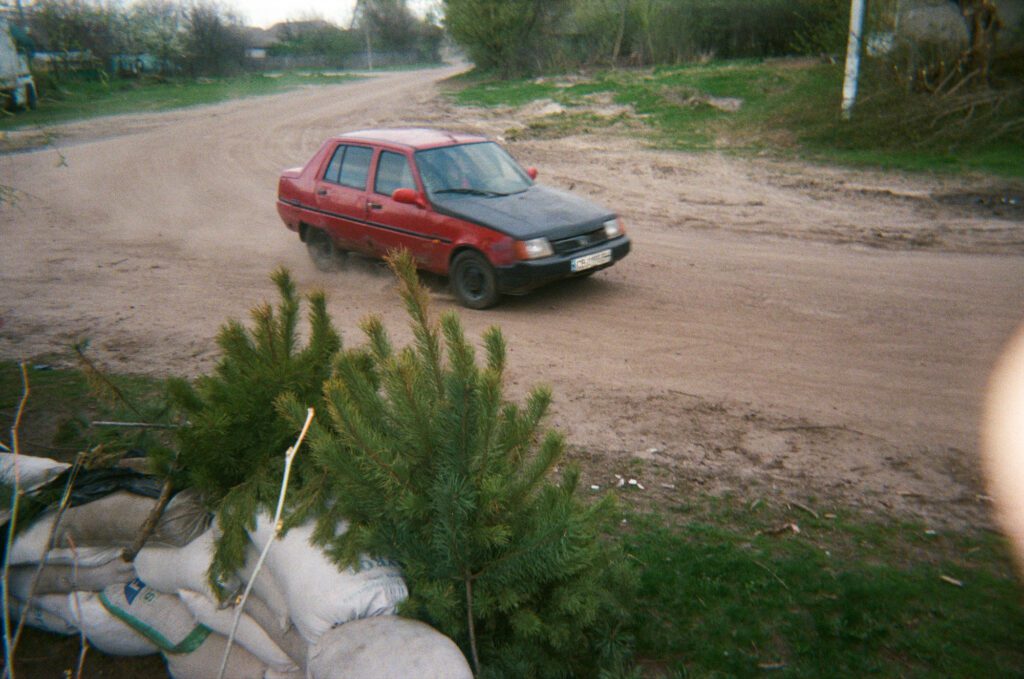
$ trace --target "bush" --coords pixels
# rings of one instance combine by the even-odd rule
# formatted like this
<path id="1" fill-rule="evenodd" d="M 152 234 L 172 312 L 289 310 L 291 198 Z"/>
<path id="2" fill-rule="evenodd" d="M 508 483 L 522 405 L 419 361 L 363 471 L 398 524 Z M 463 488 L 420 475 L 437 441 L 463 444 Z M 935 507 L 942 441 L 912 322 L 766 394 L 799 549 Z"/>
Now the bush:
<path id="1" fill-rule="evenodd" d="M 429 317 L 427 292 L 419 285 L 412 257 L 405 252 L 389 260 L 401 281 L 402 295 L 411 317 L 415 345 L 396 350 L 378 318 L 363 322 L 369 345 L 343 352 L 325 389 L 329 417 L 319 417 L 310 434 L 312 454 L 325 476 L 318 533 L 338 563 L 355 564 L 361 552 L 386 556 L 401 563 L 411 593 L 402 612 L 428 621 L 459 643 L 482 677 L 596 676 L 598 669 L 623 662 L 630 646 L 622 628 L 628 617 L 624 604 L 633 580 L 620 548 L 600 538 L 601 527 L 613 508 L 610 497 L 589 507 L 576 497 L 578 473 L 566 468 L 556 484 L 549 479 L 565 448 L 561 435 L 541 428 L 551 400 L 550 390 L 535 388 L 522 408 L 503 398 L 505 342 L 495 327 L 484 334 L 485 365 L 479 366 L 456 313 L 443 314 L 439 324 Z M 293 425 L 305 417 L 305 403 L 289 398 Z M 335 525 L 348 520 L 348 532 L 335 539 Z"/>
<path id="2" fill-rule="evenodd" d="M 282 298 L 276 311 L 267 303 L 253 309 L 254 327 L 251 331 L 235 320 L 222 327 L 217 342 L 223 354 L 213 374 L 201 377 L 192 385 L 182 379 L 169 380 L 170 401 L 188 418 L 188 426 L 179 429 L 177 466 L 182 470 L 182 483 L 199 489 L 209 506 L 217 511 L 224 537 L 219 544 L 210 580 L 214 587 L 243 563 L 247 526 L 251 526 L 258 507 L 274 508 L 283 471 L 281 459 L 297 433 L 276 406 L 287 396 L 321 409 L 321 390 L 342 343 L 329 318 L 323 292 L 309 294 L 309 340 L 306 347 L 298 349 L 296 335 L 300 303 L 289 273 L 280 268 L 272 275 Z M 293 473 L 299 485 L 314 485 L 320 475 L 304 456 L 298 456 Z"/>
<path id="3" fill-rule="evenodd" d="M 411 593 L 402 613 L 427 621 L 457 641 L 483 677 L 597 676 L 598 669 L 622 667 L 631 649 L 626 603 L 636 581 L 619 545 L 604 538 L 601 533 L 614 508 L 610 497 L 589 505 L 577 497 L 578 472 L 570 468 L 555 472 L 564 452 L 563 437 L 542 427 L 552 397 L 549 389 L 536 388 L 521 407 L 503 398 L 505 342 L 495 327 L 483 335 L 487 363 L 480 367 L 454 312 L 433 321 L 410 254 L 391 257 L 412 322 L 414 345 L 396 350 L 378 317 L 363 321 L 368 345 L 345 350 L 327 315 L 323 293 L 311 294 L 309 343 L 300 350 L 296 338 L 299 301 L 289 276 L 281 269 L 274 274 L 282 299 L 276 311 L 266 304 L 254 309 L 252 330 L 233 320 L 217 337 L 223 354 L 214 373 L 191 384 L 172 381 L 173 402 L 187 414 L 189 424 L 180 431 L 178 460 L 185 483 L 199 489 L 216 511 L 223 532 L 210 576 L 214 586 L 243 561 L 246 534 L 260 508 L 273 509 L 281 480 L 283 454 L 312 405 L 317 413 L 306 450 L 295 457 L 285 528 L 317 518 L 316 538 L 338 565 L 357 565 L 360 553 L 400 562 Z M 341 521 L 349 525 L 342 537 L 334 536 Z"/>

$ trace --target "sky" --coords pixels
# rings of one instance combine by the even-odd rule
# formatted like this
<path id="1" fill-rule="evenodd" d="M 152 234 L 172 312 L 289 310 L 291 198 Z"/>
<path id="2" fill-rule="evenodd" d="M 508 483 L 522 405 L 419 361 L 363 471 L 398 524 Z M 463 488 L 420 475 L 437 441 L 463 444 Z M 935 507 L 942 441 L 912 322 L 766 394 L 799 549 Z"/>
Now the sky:
<path id="1" fill-rule="evenodd" d="M 278 22 L 289 20 L 302 20 L 314 18 L 322 18 L 345 27 L 349 26 L 356 0 L 287 0 L 283 2 L 279 0 L 223 0 L 223 6 L 231 8 L 243 17 L 247 25 L 267 28 Z M 409 7 L 422 16 L 430 6 L 438 3 L 433 0 L 409 0 Z"/>

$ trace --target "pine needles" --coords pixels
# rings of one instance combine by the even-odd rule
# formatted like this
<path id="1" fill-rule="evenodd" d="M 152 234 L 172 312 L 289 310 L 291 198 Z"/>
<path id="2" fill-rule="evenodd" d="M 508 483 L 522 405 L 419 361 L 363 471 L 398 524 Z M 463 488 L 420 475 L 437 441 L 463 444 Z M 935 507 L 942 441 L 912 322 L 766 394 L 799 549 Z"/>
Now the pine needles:
<path id="1" fill-rule="evenodd" d="M 271 275 L 282 298 L 276 309 L 265 303 L 252 310 L 253 329 L 233 320 L 223 326 L 217 340 L 223 354 L 213 374 L 199 378 L 194 385 L 180 379 L 169 381 L 170 401 L 186 415 L 190 424 L 178 431 L 179 460 L 184 484 L 197 487 L 211 507 L 217 509 L 222 535 L 210 579 L 215 588 L 222 577 L 242 565 L 247 537 L 244 529 L 252 526 L 258 507 L 273 508 L 281 481 L 280 452 L 287 448 L 294 431 L 288 420 L 281 416 L 276 406 L 285 395 L 315 408 L 320 403 L 322 386 L 330 374 L 332 362 L 342 343 L 328 316 L 323 292 L 309 294 L 309 343 L 300 350 L 297 339 L 300 300 L 289 274 L 280 268 Z M 301 460 L 295 471 L 301 480 L 305 468 Z"/>
<path id="2" fill-rule="evenodd" d="M 276 308 L 264 303 L 253 311 L 251 329 L 236 321 L 225 324 L 218 339 L 223 355 L 214 372 L 192 384 L 172 382 L 172 401 L 187 414 L 189 424 L 178 431 L 179 458 L 185 482 L 198 488 L 217 512 L 222 534 L 210 576 L 214 587 L 243 562 L 246 533 L 259 509 L 271 510 L 281 484 L 280 455 L 312 406 L 318 414 L 308 434 L 309 453 L 296 460 L 283 528 L 317 518 L 314 537 L 337 564 L 358 567 L 364 553 L 400 563 L 411 593 L 402 613 L 424 620 L 459 642 L 481 677 L 597 676 L 599 668 L 619 667 L 629 654 L 625 604 L 634 580 L 619 547 L 601 536 L 613 508 L 610 498 L 587 506 L 576 497 L 576 470 L 555 471 L 566 448 L 562 436 L 543 427 L 553 397 L 547 388 L 535 388 L 521 406 L 507 401 L 502 393 L 507 349 L 501 331 L 491 327 L 482 337 L 483 362 L 454 312 L 435 320 L 409 253 L 390 257 L 411 322 L 413 342 L 397 348 L 377 316 L 362 322 L 365 344 L 345 349 L 327 314 L 323 293 L 309 295 L 309 341 L 302 349 L 296 339 L 300 301 L 286 271 L 273 274 L 282 299 Z"/>
<path id="3" fill-rule="evenodd" d="M 403 252 L 388 260 L 399 279 L 402 297 L 412 320 L 414 345 L 396 350 L 378 318 L 363 322 L 368 344 L 339 354 L 334 375 L 324 386 L 328 420 L 320 419 L 311 431 L 311 453 L 326 479 L 318 534 L 338 563 L 356 564 L 360 553 L 382 555 L 401 563 L 411 591 L 404 613 L 427 620 L 460 643 L 481 676 L 583 676 L 621 660 L 628 643 L 613 632 L 626 617 L 623 600 L 632 580 L 619 551 L 601 540 L 600 527 L 612 508 L 609 500 L 586 507 L 575 495 L 578 474 L 570 468 L 556 484 L 550 475 L 565 451 L 561 435 L 541 428 L 552 399 L 549 389 L 535 388 L 522 408 L 504 400 L 502 390 L 507 347 L 499 330 L 491 327 L 482 338 L 486 359 L 481 367 L 456 313 L 445 313 L 438 322 L 433 320 L 411 256 Z M 306 407 L 299 399 L 287 399 L 294 426 Z M 346 520 L 349 530 L 337 538 L 333 527 Z"/>

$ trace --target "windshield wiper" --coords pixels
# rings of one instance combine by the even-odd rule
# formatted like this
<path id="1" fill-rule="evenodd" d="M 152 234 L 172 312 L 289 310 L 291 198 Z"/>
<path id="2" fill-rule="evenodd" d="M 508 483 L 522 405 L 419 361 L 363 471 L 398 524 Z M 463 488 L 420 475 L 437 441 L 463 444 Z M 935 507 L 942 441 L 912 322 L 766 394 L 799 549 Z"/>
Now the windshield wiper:
<path id="1" fill-rule="evenodd" d="M 440 194 L 451 194 L 470 195 L 492 197 L 500 197 L 510 195 L 505 193 L 469 188 L 450 188 L 446 189 L 442 189 L 434 192 L 435 195 Z"/>

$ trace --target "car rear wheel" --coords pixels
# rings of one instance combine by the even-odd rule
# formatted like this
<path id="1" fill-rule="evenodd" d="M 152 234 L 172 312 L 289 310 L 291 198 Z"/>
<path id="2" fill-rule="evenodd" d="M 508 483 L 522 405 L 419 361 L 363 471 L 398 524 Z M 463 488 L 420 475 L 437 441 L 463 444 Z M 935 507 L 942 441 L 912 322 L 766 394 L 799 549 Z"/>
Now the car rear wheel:
<path id="1" fill-rule="evenodd" d="M 484 256 L 477 252 L 471 251 L 465 251 L 456 256 L 452 263 L 450 272 L 451 286 L 456 297 L 463 306 L 474 309 L 485 309 L 497 303 L 499 296 L 497 285 L 497 278 L 493 268 Z"/>
<path id="2" fill-rule="evenodd" d="M 306 238 L 307 250 L 316 268 L 324 273 L 337 270 L 340 266 L 343 251 L 339 250 L 331 237 L 323 230 L 316 228 L 310 228 Z"/>

